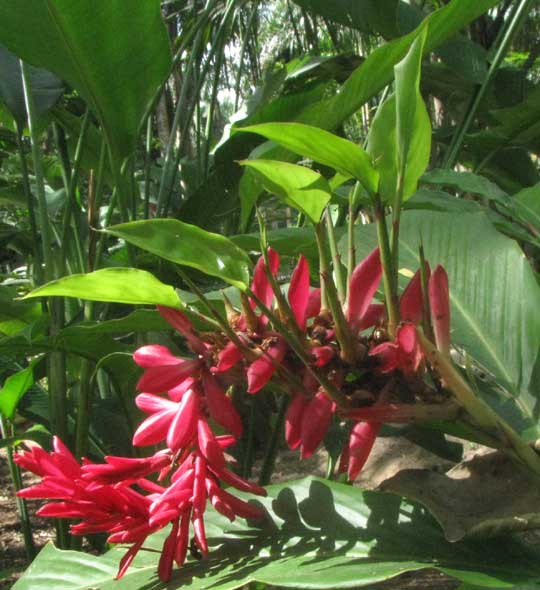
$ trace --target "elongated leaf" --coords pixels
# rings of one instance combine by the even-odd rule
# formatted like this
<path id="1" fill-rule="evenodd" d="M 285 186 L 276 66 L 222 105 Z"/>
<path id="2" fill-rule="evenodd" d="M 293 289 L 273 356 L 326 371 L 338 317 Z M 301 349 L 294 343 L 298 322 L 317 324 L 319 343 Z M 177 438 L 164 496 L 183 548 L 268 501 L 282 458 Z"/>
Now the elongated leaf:
<path id="1" fill-rule="evenodd" d="M 247 166 L 260 175 L 263 186 L 270 192 L 274 193 L 288 204 L 305 214 L 313 223 L 318 223 L 323 211 L 331 197 L 331 191 L 326 179 L 319 174 L 305 167 L 278 161 L 268 160 L 244 160 L 241 165 Z"/>
<path id="2" fill-rule="evenodd" d="M 267 487 L 269 497 L 259 500 L 269 512 L 263 525 L 247 525 L 241 519 L 231 523 L 210 509 L 205 515 L 211 552 L 208 559 L 189 562 L 173 574 L 168 590 L 191 589 L 234 590 L 255 581 L 275 587 L 320 590 L 370 586 L 408 571 L 435 568 L 460 580 L 482 587 L 506 587 L 538 580 L 540 576 L 539 552 L 515 541 L 500 539 L 478 543 L 447 543 L 434 519 L 393 495 L 361 491 L 353 487 L 314 478 Z M 140 552 L 124 579 L 113 582 L 119 560 L 125 549 L 114 549 L 101 557 L 70 551 L 59 551 L 51 544 L 44 549 L 25 574 L 14 586 L 13 590 L 56 590 L 60 581 L 62 590 L 121 590 L 164 590 L 156 575 L 159 552 Z M 164 534 L 159 534 L 145 545 L 150 549 L 160 549 Z"/>
<path id="3" fill-rule="evenodd" d="M 452 307 L 451 334 L 453 343 L 462 347 L 511 391 L 512 397 L 508 399 L 504 413 L 525 436 L 536 437 L 540 434 L 537 424 L 538 416 L 538 390 L 532 381 L 540 353 L 540 317 L 538 313 L 540 290 L 527 260 L 516 242 L 500 234 L 483 213 L 439 213 L 424 211 L 404 211 L 400 234 L 400 269 L 411 271 L 402 277 L 404 284 L 418 267 L 418 246 L 422 238 L 426 256 L 432 266 L 443 265 L 448 272 Z M 358 229 L 356 245 L 359 256 L 367 255 L 376 243 L 375 226 L 365 226 Z M 346 244 L 342 241 L 342 251 L 346 252 Z"/>
<path id="4" fill-rule="evenodd" d="M 422 176 L 421 182 L 426 184 L 443 185 L 452 187 L 460 191 L 482 196 L 501 203 L 507 205 L 509 198 L 508 194 L 496 184 L 485 177 L 469 172 L 465 172 L 443 169 L 433 169 Z"/>
<path id="5" fill-rule="evenodd" d="M 394 67 L 395 78 L 397 151 L 398 182 L 404 183 L 400 196 L 403 201 L 407 200 L 416 190 L 418 179 L 425 170 L 429 161 L 431 142 L 431 130 L 430 119 L 420 92 L 420 79 L 422 55 L 427 32 L 426 28 L 421 30 L 404 59 Z"/>
<path id="6" fill-rule="evenodd" d="M 218 277 L 227 282 L 241 289 L 246 289 L 249 281 L 249 270 L 250 262 L 248 256 L 225 236 L 205 231 L 195 226 L 172 219 L 155 219 L 122 224 L 110 227 L 105 231 L 138 247 L 170 261 L 198 269 L 207 274 Z"/>
<path id="7" fill-rule="evenodd" d="M 25 368 L 7 378 L 0 390 L 0 412 L 9 419 L 13 419 L 18 403 L 22 397 L 34 384 L 37 379 L 36 374 L 38 367 L 43 359 L 41 357 L 34 360 Z"/>
<path id="8" fill-rule="evenodd" d="M 91 273 L 66 276 L 39 287 L 28 294 L 24 298 L 57 296 L 74 297 L 88 300 L 114 302 L 130 304 L 152 304 L 178 308 L 183 307 L 173 287 L 163 284 L 150 273 L 145 271 L 131 268 L 109 268 L 95 271 Z"/>
<path id="9" fill-rule="evenodd" d="M 385 37 L 392 37 L 397 35 L 397 20 L 398 0 L 334 0 L 330 2 L 323 0 L 293 0 L 300 6 L 331 21 L 365 32 L 375 32 L 380 33 Z"/>
<path id="10" fill-rule="evenodd" d="M 24 441 L 30 440 L 38 443 L 41 447 L 48 448 L 50 445 L 52 435 L 45 427 L 39 424 L 36 424 L 27 429 L 26 431 L 21 433 L 17 436 L 0 439 L 0 448 L 4 448 L 10 446 L 14 447 L 24 443 Z"/>
<path id="11" fill-rule="evenodd" d="M 0 41 L 11 51 L 32 65 L 48 69 L 67 81 L 78 90 L 92 108 L 106 130 L 114 154 L 119 160 L 133 151 L 142 117 L 156 91 L 169 73 L 171 57 L 167 32 L 161 18 L 159 0 L 132 3 L 116 0 L 93 2 L 89 0 L 35 0 L 21 3 L 17 0 L 3 0 L 0 4 Z"/>
<path id="12" fill-rule="evenodd" d="M 372 157 L 380 174 L 379 192 L 384 202 L 398 206 L 415 192 L 418 180 L 424 171 L 429 161 L 431 141 L 431 124 L 419 88 L 422 51 L 426 35 L 425 28 L 415 40 L 405 58 L 395 67 L 396 93 L 385 101 L 377 113 L 368 136 L 368 152 Z"/>
<path id="13" fill-rule="evenodd" d="M 540 231 L 540 183 L 521 191 L 512 197 L 512 201 L 515 210 L 520 217 L 539 231 Z"/>
<path id="14" fill-rule="evenodd" d="M 353 177 L 361 181 L 364 187 L 373 193 L 377 190 L 378 174 L 372 165 L 369 157 L 361 147 L 345 139 L 318 128 L 296 123 L 268 123 L 241 128 L 237 131 L 255 133 L 263 136 L 302 156 L 310 158 L 318 162 L 331 167 L 347 177 Z"/>
<path id="15" fill-rule="evenodd" d="M 15 119 L 22 123 L 26 118 L 26 111 L 19 58 L 0 44 L 0 99 L 7 107 Z M 29 67 L 29 79 L 37 114 L 41 115 L 48 111 L 58 100 L 64 91 L 64 85 L 60 79 L 47 70 Z"/>

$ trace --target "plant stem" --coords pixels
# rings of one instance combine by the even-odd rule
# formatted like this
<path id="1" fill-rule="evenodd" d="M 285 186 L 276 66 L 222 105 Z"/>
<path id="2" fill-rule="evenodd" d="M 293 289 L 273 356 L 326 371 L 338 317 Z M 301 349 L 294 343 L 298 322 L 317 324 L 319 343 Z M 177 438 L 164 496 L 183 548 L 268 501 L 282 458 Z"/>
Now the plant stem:
<path id="1" fill-rule="evenodd" d="M 344 314 L 332 276 L 328 259 L 326 253 L 326 246 L 324 236 L 324 229 L 321 224 L 315 225 L 315 232 L 319 255 L 320 275 L 321 285 L 324 284 L 326 288 L 326 295 L 329 308 L 333 318 L 336 334 L 336 338 L 340 345 L 342 358 L 350 364 L 355 363 L 357 356 L 357 348 L 355 344 L 354 336 L 350 329 Z"/>
<path id="2" fill-rule="evenodd" d="M 349 198 L 348 225 L 347 230 L 348 257 L 347 260 L 347 293 L 346 300 L 348 301 L 350 296 L 349 289 L 351 276 L 356 266 L 356 249 L 354 237 L 354 231 L 356 212 L 356 204 L 358 199 L 358 195 L 361 190 L 361 184 L 357 181 L 354 188 L 350 191 Z"/>
<path id="3" fill-rule="evenodd" d="M 399 318 L 399 309 L 396 285 L 396 281 L 394 281 L 394 273 L 393 262 L 390 249 L 388 234 L 384 213 L 384 208 L 378 196 L 376 196 L 374 204 L 375 215 L 377 230 L 378 240 L 383 271 L 383 281 L 388 319 L 388 332 L 391 339 L 394 338 Z"/>
<path id="4" fill-rule="evenodd" d="M 23 188 L 27 203 L 29 222 L 32 238 L 32 244 L 34 263 L 35 282 L 39 285 L 43 282 L 43 275 L 42 256 L 39 246 L 40 242 L 34 205 L 34 199 L 30 188 L 29 175 L 23 141 L 23 127 L 17 120 L 17 128 L 16 132 L 17 144 L 21 168 Z"/>
<path id="5" fill-rule="evenodd" d="M 27 558 L 30 563 L 33 560 L 36 554 L 31 524 L 25 499 L 19 497 L 15 494 L 15 498 L 21 525 Z M 13 449 L 9 445 L 6 450 L 8 466 L 13 484 L 15 493 L 23 488 L 20 469 L 13 459 Z M 9 425 L 9 433 L 3 418 L 0 414 L 0 432 L 3 439 L 14 436 L 14 429 L 12 425 Z"/>
<path id="6" fill-rule="evenodd" d="M 44 278 L 47 282 L 54 278 L 52 250 L 51 246 L 52 238 L 46 200 L 43 167 L 40 150 L 35 107 L 29 80 L 26 64 L 20 59 L 21 73 L 25 102 L 28 118 L 28 124 L 30 135 L 38 204 L 39 223 L 42 239 L 42 259 L 45 265 L 44 272 Z"/>
<path id="7" fill-rule="evenodd" d="M 483 99 L 509 48 L 514 37 L 520 28 L 523 21 L 527 16 L 534 1 L 535 0 L 521 0 L 501 32 L 501 41 L 489 69 L 483 82 L 477 90 L 472 99 L 469 107 L 464 118 L 455 133 L 447 150 L 442 167 L 448 169 L 452 168 L 456 165 L 458 155 L 465 137 L 473 121 L 479 106 Z"/>
<path id="8" fill-rule="evenodd" d="M 282 395 L 279 403 L 278 412 L 268 447 L 265 454 L 258 483 L 262 486 L 265 486 L 269 484 L 274 470 L 279 441 L 281 437 L 286 411 L 289 401 L 289 396 L 285 395 Z"/>
<path id="9" fill-rule="evenodd" d="M 147 119 L 145 150 L 144 181 L 144 220 L 149 218 L 150 188 L 151 181 L 150 176 L 152 160 L 151 158 L 152 140 L 152 115 L 150 114 Z"/>
<path id="10" fill-rule="evenodd" d="M 87 455 L 88 451 L 90 416 L 92 387 L 94 367 L 90 360 L 83 359 L 81 365 L 80 382 L 77 400 L 76 428 L 75 451 L 76 458 L 81 458 Z M 94 302 L 84 302 L 84 321 L 92 321 L 94 314 Z"/>
<path id="11" fill-rule="evenodd" d="M 325 218 L 328 235 L 328 238 L 332 260 L 333 265 L 333 269 L 339 302 L 343 306 L 346 299 L 346 285 L 342 267 L 341 258 L 338 248 L 335 230 L 329 209 L 327 208 Z"/>
<path id="12" fill-rule="evenodd" d="M 21 59 L 20 64 L 23 90 L 28 118 L 28 125 L 30 134 L 39 210 L 39 220 L 42 242 L 44 267 L 44 277 L 47 282 L 55 278 L 55 273 L 51 239 L 52 235 L 45 194 L 44 176 L 38 135 L 36 112 L 26 64 Z M 51 431 L 65 441 L 67 433 L 67 406 L 65 362 L 65 354 L 59 351 L 49 353 L 48 360 L 48 392 L 49 396 Z M 53 340 L 62 327 L 64 318 L 62 298 L 49 298 L 48 307 L 51 316 L 50 327 L 50 335 Z M 60 547 L 67 547 L 69 543 L 66 526 L 59 522 L 57 526 L 58 534 L 58 543 Z"/>

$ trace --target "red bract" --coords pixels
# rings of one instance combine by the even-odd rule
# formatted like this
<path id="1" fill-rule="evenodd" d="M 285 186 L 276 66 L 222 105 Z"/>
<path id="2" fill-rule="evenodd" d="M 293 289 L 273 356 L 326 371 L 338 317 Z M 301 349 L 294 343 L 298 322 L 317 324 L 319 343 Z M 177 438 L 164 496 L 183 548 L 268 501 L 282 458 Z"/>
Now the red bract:
<path id="1" fill-rule="evenodd" d="M 421 275 L 417 272 L 398 301 L 401 319 L 392 341 L 385 341 L 386 307 L 372 301 L 381 281 L 382 267 L 378 248 L 353 270 L 349 284 L 345 331 L 355 355 L 343 355 L 331 312 L 321 308 L 321 290 L 309 288 L 309 265 L 302 255 L 293 271 L 287 298 L 274 291 L 275 283 L 268 278 L 277 276 L 280 261 L 277 252 L 269 248 L 267 270 L 263 257 L 257 262 L 251 287 L 252 299 L 243 296 L 241 313 L 227 301 L 227 330 L 200 335 L 185 314 L 177 310 L 160 306 L 159 313 L 185 340 L 192 353 L 181 359 L 163 345 L 145 345 L 134 352 L 134 361 L 145 371 L 138 383 L 137 407 L 148 415 L 132 436 L 135 447 L 165 443 L 166 448 L 144 458 L 106 457 L 102 465 L 85 460 L 82 467 L 57 438 L 50 454 L 37 446 L 16 456 L 17 463 L 40 476 L 41 482 L 20 492 L 21 497 L 54 500 L 41 507 L 41 515 L 80 520 L 70 528 L 73 534 L 107 533 L 109 542 L 131 545 L 119 564 L 118 579 L 124 574 L 149 535 L 167 526 L 171 527 L 163 545 L 157 573 L 162 581 L 169 580 L 174 562 L 181 566 L 186 556 L 191 531 L 202 555 L 208 552 L 204 518 L 208 502 L 227 519 L 261 517 L 261 509 L 236 497 L 219 483 L 241 491 L 264 495 L 264 489 L 241 478 L 230 467 L 226 449 L 242 435 L 242 421 L 226 389 L 231 385 L 243 385 L 246 392 L 256 394 L 275 379 L 293 395 L 285 416 L 285 438 L 292 449 L 300 448 L 302 459 L 311 456 L 326 435 L 334 416 L 354 421 L 347 444 L 343 450 L 339 468 L 353 481 L 366 463 L 382 423 L 407 420 L 411 414 L 384 394 L 386 374 L 398 370 L 408 379 L 395 379 L 406 387 L 422 376 L 426 361 L 419 345 L 417 326 L 430 320 L 438 349 L 449 354 L 449 319 L 448 278 L 441 266 L 432 273 L 426 264 L 430 313 L 424 307 Z M 263 306 L 272 310 L 276 298 L 278 307 L 271 318 L 257 310 Z M 230 433 L 217 437 L 212 428 L 216 423 Z M 381 329 L 365 332 L 374 325 Z"/>
<path id="2" fill-rule="evenodd" d="M 418 338 L 415 326 L 411 324 L 403 324 L 397 328 L 396 339 L 394 342 L 385 342 L 375 347 L 370 351 L 370 355 L 378 358 L 379 362 L 379 369 L 382 373 L 386 373 L 398 369 L 407 375 L 412 375 L 417 371 L 423 358 L 423 354 L 419 345 Z"/>
<path id="3" fill-rule="evenodd" d="M 363 319 L 367 312 L 381 280 L 382 272 L 379 249 L 377 247 L 372 253 L 356 266 L 351 276 L 349 287 L 349 297 L 347 311 L 347 320 L 353 329 L 359 330 Z"/>

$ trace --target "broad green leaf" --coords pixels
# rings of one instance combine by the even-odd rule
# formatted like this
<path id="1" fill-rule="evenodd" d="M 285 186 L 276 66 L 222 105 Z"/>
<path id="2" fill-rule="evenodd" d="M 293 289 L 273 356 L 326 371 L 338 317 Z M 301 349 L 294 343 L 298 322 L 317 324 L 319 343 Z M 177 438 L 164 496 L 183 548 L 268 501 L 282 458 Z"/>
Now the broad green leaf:
<path id="1" fill-rule="evenodd" d="M 330 133 L 322 129 L 296 123 L 267 123 L 241 128 L 237 131 L 255 133 L 261 135 L 295 153 L 307 157 L 327 166 L 331 167 L 345 176 L 360 180 L 364 187 L 371 192 L 377 192 L 378 174 L 372 165 L 369 157 L 362 148 L 347 140 Z"/>
<path id="2" fill-rule="evenodd" d="M 538 313 L 540 289 L 526 258 L 516 242 L 500 234 L 483 213 L 440 213 L 424 211 L 403 211 L 400 233 L 400 269 L 408 271 L 400 276 L 403 286 L 418 267 L 418 247 L 422 238 L 426 257 L 433 268 L 440 263 L 448 272 L 452 310 L 451 329 L 452 341 L 463 349 L 507 387 L 511 394 L 506 399 L 506 407 L 499 410 L 527 437 L 538 437 L 538 390 L 532 382 L 540 354 L 540 317 Z M 371 225 L 358 228 L 356 242 L 358 257 L 367 255 L 376 243 L 376 228 Z M 343 240 L 341 246 L 345 252 L 346 246 Z"/>
<path id="3" fill-rule="evenodd" d="M 517 214 L 524 220 L 532 225 L 536 230 L 540 232 L 540 184 L 535 185 L 524 189 L 512 197 L 512 203 Z"/>
<path id="4" fill-rule="evenodd" d="M 108 268 L 95 271 L 91 273 L 71 275 L 53 281 L 37 288 L 23 298 L 60 296 L 69 297 L 75 297 L 80 299 L 141 305 L 147 304 L 160 305 L 181 309 L 182 305 L 173 287 L 162 283 L 149 272 L 132 268 Z"/>
<path id="5" fill-rule="evenodd" d="M 302 212 L 314 223 L 318 223 L 325 208 L 331 197 L 331 190 L 324 177 L 306 167 L 273 160 L 244 160 L 241 164 L 248 167 L 259 175 L 265 189 L 281 198 L 289 205 Z"/>
<path id="6" fill-rule="evenodd" d="M 116 0 L 96 2 L 85 0 L 74 2 L 70 0 L 34 0 L 21 3 L 17 0 L 3 0 L 0 4 L 0 41 L 11 51 L 32 65 L 49 70 L 64 79 L 84 97 L 104 127 L 117 163 L 134 150 L 141 120 L 159 87 L 170 73 L 171 57 L 168 37 L 160 12 L 160 2 L 156 0 L 132 3 Z"/>
<path id="7" fill-rule="evenodd" d="M 27 367 L 7 378 L 0 389 L 0 413 L 9 419 L 13 419 L 18 403 L 22 397 L 34 384 L 39 377 L 36 377 L 36 372 L 43 359 L 40 357 L 31 361 Z"/>
<path id="8" fill-rule="evenodd" d="M 0 44 L 0 99 L 6 106 L 16 120 L 22 123 L 26 120 L 26 111 L 19 58 Z M 29 67 L 28 74 L 37 114 L 41 115 L 48 111 L 58 100 L 64 91 L 64 83 L 48 70 Z"/>
<path id="9" fill-rule="evenodd" d="M 61 583 L 62 590 L 121 590 L 180 590 L 232 590 L 256 582 L 278 588 L 302 588 L 306 590 L 326 590 L 364 587 L 385 581 L 402 573 L 434 568 L 464 582 L 481 587 L 511 587 L 540 580 L 539 549 L 507 538 L 470 542 L 448 543 L 439 527 L 426 512 L 394 495 L 362 491 L 354 487 L 314 478 L 304 480 L 268 486 L 268 497 L 256 500 L 266 507 L 268 515 L 262 525 L 237 520 L 231 523 L 211 509 L 204 513 L 211 551 L 208 558 L 200 561 L 190 560 L 180 569 L 173 572 L 172 580 L 166 585 L 158 581 L 156 572 L 163 532 L 147 540 L 146 547 L 155 551 L 141 551 L 125 577 L 117 582 L 113 580 L 125 548 L 112 550 L 100 557 L 73 551 L 60 551 L 51 544 L 47 545 L 12 590 L 56 590 Z"/>
<path id="10" fill-rule="evenodd" d="M 365 33 L 381 33 L 385 38 L 397 36 L 398 32 L 397 22 L 398 0 L 334 0 L 330 3 L 326 0 L 293 0 L 299 5 L 310 12 L 321 16 L 329 20 L 361 31 Z"/>
<path id="11" fill-rule="evenodd" d="M 469 193 L 482 196 L 495 201 L 499 202 L 504 205 L 508 205 L 509 195 L 496 184 L 485 177 L 471 172 L 467 172 L 443 169 L 434 169 L 427 172 L 422 176 L 421 181 L 424 184 L 449 186 L 465 193 Z"/>
<path id="12" fill-rule="evenodd" d="M 110 227 L 105 231 L 134 245 L 167 260 L 183 265 L 195 268 L 209 275 L 218 277 L 227 282 L 243 290 L 248 287 L 250 262 L 247 255 L 225 236 L 203 230 L 196 226 L 172 219 L 152 219 L 122 224 Z"/>
<path id="13" fill-rule="evenodd" d="M 383 201 L 396 206 L 405 201 L 415 192 L 419 178 L 425 170 L 429 161 L 431 141 L 431 124 L 419 88 L 421 59 L 426 33 L 424 28 L 415 40 L 406 56 L 395 68 L 396 92 L 381 105 L 374 119 L 368 137 L 368 152 L 371 156 L 380 175 L 379 192 Z"/>
<path id="14" fill-rule="evenodd" d="M 481 84 L 487 72 L 487 52 L 485 48 L 465 35 L 459 33 L 454 35 L 446 42 L 436 48 L 436 53 L 446 65 L 459 75 L 461 80 Z M 398 13 L 398 24 L 402 34 L 408 33 L 417 27 L 425 17 L 425 13 L 421 8 L 401 1 Z"/>

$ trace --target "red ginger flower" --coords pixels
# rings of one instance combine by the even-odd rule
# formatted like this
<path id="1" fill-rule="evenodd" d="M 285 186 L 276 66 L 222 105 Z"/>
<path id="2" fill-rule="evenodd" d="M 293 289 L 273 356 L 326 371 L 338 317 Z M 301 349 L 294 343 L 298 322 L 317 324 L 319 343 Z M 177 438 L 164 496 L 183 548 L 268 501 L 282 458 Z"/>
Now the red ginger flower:
<path id="1" fill-rule="evenodd" d="M 81 523 L 71 526 L 71 532 L 78 535 L 105 532 L 109 533 L 108 542 L 132 544 L 120 562 L 117 578 L 122 577 L 149 535 L 172 523 L 172 528 L 164 543 L 158 569 L 159 578 L 164 581 L 170 579 L 174 560 L 181 566 L 185 560 L 191 522 L 197 544 L 204 555 L 208 550 L 203 517 L 208 499 L 219 512 L 231 520 L 238 516 L 245 518 L 257 518 L 261 516 L 261 509 L 237 498 L 218 486 L 219 479 L 237 488 L 265 496 L 264 490 L 243 480 L 227 469 L 222 448 L 232 441 L 229 437 L 214 437 L 204 419 L 199 419 L 197 426 L 200 450 L 191 451 L 172 475 L 169 487 L 164 487 L 144 478 L 173 464 L 174 458 L 169 450 L 161 451 L 152 457 L 141 459 L 131 459 L 107 456 L 105 465 L 86 464 L 81 466 L 62 443 L 55 436 L 53 453 L 47 453 L 37 446 L 16 456 L 17 463 L 42 477 L 41 483 L 18 492 L 20 497 L 59 500 L 44 505 L 38 513 L 43 516 L 76 519 L 81 519 Z M 145 495 L 132 488 L 133 484 L 149 494 Z"/>

